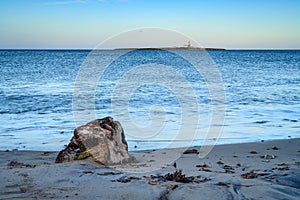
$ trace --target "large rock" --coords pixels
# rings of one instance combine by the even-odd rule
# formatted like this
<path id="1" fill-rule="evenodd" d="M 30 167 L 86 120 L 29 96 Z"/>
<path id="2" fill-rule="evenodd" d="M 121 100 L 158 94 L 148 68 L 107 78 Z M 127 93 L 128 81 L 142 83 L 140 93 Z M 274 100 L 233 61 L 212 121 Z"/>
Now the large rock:
<path id="1" fill-rule="evenodd" d="M 101 164 L 106 165 L 116 164 L 133 161 L 135 159 L 128 152 L 128 146 L 125 137 L 124 131 L 121 125 L 118 121 L 114 121 L 112 117 L 108 117 L 101 119 L 97 119 L 75 129 L 74 134 L 70 141 L 68 145 L 64 150 L 60 151 L 56 159 L 57 163 L 75 160 L 79 160 L 88 158 L 93 160 Z"/>

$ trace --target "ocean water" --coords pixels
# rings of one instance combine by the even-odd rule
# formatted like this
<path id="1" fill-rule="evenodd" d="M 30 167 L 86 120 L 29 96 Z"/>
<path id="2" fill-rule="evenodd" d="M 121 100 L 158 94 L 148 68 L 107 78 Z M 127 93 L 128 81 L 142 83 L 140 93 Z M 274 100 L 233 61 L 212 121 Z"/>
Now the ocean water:
<path id="1" fill-rule="evenodd" d="M 226 109 L 224 115 L 225 120 L 215 124 L 211 123 L 212 108 L 210 92 L 205 81 L 186 61 L 162 50 L 139 50 L 129 52 L 127 56 L 119 58 L 110 64 L 98 79 L 93 96 L 86 95 L 84 91 L 76 97 L 82 96 L 83 100 L 76 102 L 85 106 L 86 100 L 92 100 L 93 106 L 85 110 L 96 118 L 102 118 L 109 115 L 123 124 L 130 150 L 135 150 L 163 148 L 171 142 L 181 146 L 181 141 L 175 139 L 180 129 L 187 133 L 196 131 L 191 145 L 201 145 L 206 140 L 213 140 L 220 144 L 300 137 L 300 51 L 281 50 L 217 51 L 207 51 L 219 70 L 226 99 L 225 103 Z M 84 50 L 0 50 L 0 150 L 13 149 L 38 150 L 60 150 L 69 142 L 75 127 L 88 122 L 83 116 L 77 116 L 81 121 L 75 118 L 73 113 L 81 108 L 74 106 L 74 94 L 79 72 L 91 51 Z M 119 51 L 103 51 L 97 52 L 101 59 L 97 61 L 99 66 L 114 58 Z M 210 137 L 207 133 L 208 129 L 213 126 L 222 127 L 222 131 L 218 137 Z M 181 74 L 190 85 L 194 92 L 192 94 L 175 73 Z M 188 106 L 194 94 L 196 98 L 198 110 Z M 173 72 L 161 71 L 162 66 L 173 66 Z M 144 66 L 136 76 L 132 70 L 139 65 Z M 137 81 L 139 85 L 133 92 L 130 87 Z M 187 51 L 183 54 L 193 56 L 195 51 Z M 186 99 L 185 105 L 180 104 L 180 99 Z M 93 78 L 94 74 L 89 73 L 84 76 Z M 184 116 L 181 114 L 183 105 L 186 112 Z M 151 118 L 159 123 L 151 124 Z M 157 83 L 166 83 L 163 87 Z M 118 90 L 120 85 L 119 93 L 115 94 Z"/>

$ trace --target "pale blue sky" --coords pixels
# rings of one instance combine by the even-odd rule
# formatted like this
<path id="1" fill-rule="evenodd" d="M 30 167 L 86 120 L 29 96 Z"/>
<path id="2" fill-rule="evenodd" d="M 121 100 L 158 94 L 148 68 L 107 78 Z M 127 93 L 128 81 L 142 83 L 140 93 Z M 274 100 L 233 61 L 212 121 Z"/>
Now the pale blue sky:
<path id="1" fill-rule="evenodd" d="M 0 4 L 0 48 L 92 48 L 107 38 L 118 33 L 141 27 L 157 27 L 175 30 L 187 35 L 194 39 L 204 46 L 209 47 L 240 48 L 300 48 L 300 0 L 294 0 L 76 0 L 2 0 Z"/>

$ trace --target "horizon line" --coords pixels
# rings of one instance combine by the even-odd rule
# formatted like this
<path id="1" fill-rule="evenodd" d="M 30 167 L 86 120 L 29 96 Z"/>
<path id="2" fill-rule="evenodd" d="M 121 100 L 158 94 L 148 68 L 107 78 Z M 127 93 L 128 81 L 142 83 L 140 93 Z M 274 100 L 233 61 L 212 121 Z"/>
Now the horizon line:
<path id="1" fill-rule="evenodd" d="M 107 48 L 107 49 L 87 48 L 0 48 L 1 51 L 6 50 L 87 50 L 85 51 L 91 50 L 89 51 L 96 50 L 117 50 L 136 49 L 144 49 L 143 47 L 139 48 L 133 48 L 127 47 L 129 48 L 117 48 L 111 49 Z M 219 50 L 217 49 L 224 50 L 300 50 L 300 48 L 226 48 L 208 47 L 204 47 L 203 51 L 204 50 L 215 50 L 213 49 Z M 165 47 L 156 47 L 152 49 L 163 49 L 167 47 Z M 189 50 L 191 49 L 187 49 L 185 50 Z M 145 49 L 147 49 L 146 47 Z"/>

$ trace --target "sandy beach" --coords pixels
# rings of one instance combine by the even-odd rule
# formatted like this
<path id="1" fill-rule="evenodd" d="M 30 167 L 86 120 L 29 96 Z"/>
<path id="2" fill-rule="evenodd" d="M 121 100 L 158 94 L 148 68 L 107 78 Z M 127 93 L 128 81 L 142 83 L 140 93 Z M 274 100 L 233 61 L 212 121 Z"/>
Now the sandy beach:
<path id="1" fill-rule="evenodd" d="M 191 147 L 188 152 L 184 149 L 166 149 L 149 151 L 131 152 L 136 158 L 137 162 L 107 167 L 88 160 L 77 161 L 59 164 L 54 162 L 58 152 L 14 151 L 1 151 L 0 156 L 0 176 L 1 180 L 0 187 L 0 199 L 133 199 L 298 199 L 300 195 L 300 139 L 289 139 L 285 140 L 264 141 L 253 143 L 222 145 L 215 146 L 213 150 L 201 160 L 198 155 L 201 147 Z M 171 158 L 175 158 L 179 155 L 178 159 L 171 163 L 167 163 Z"/>

